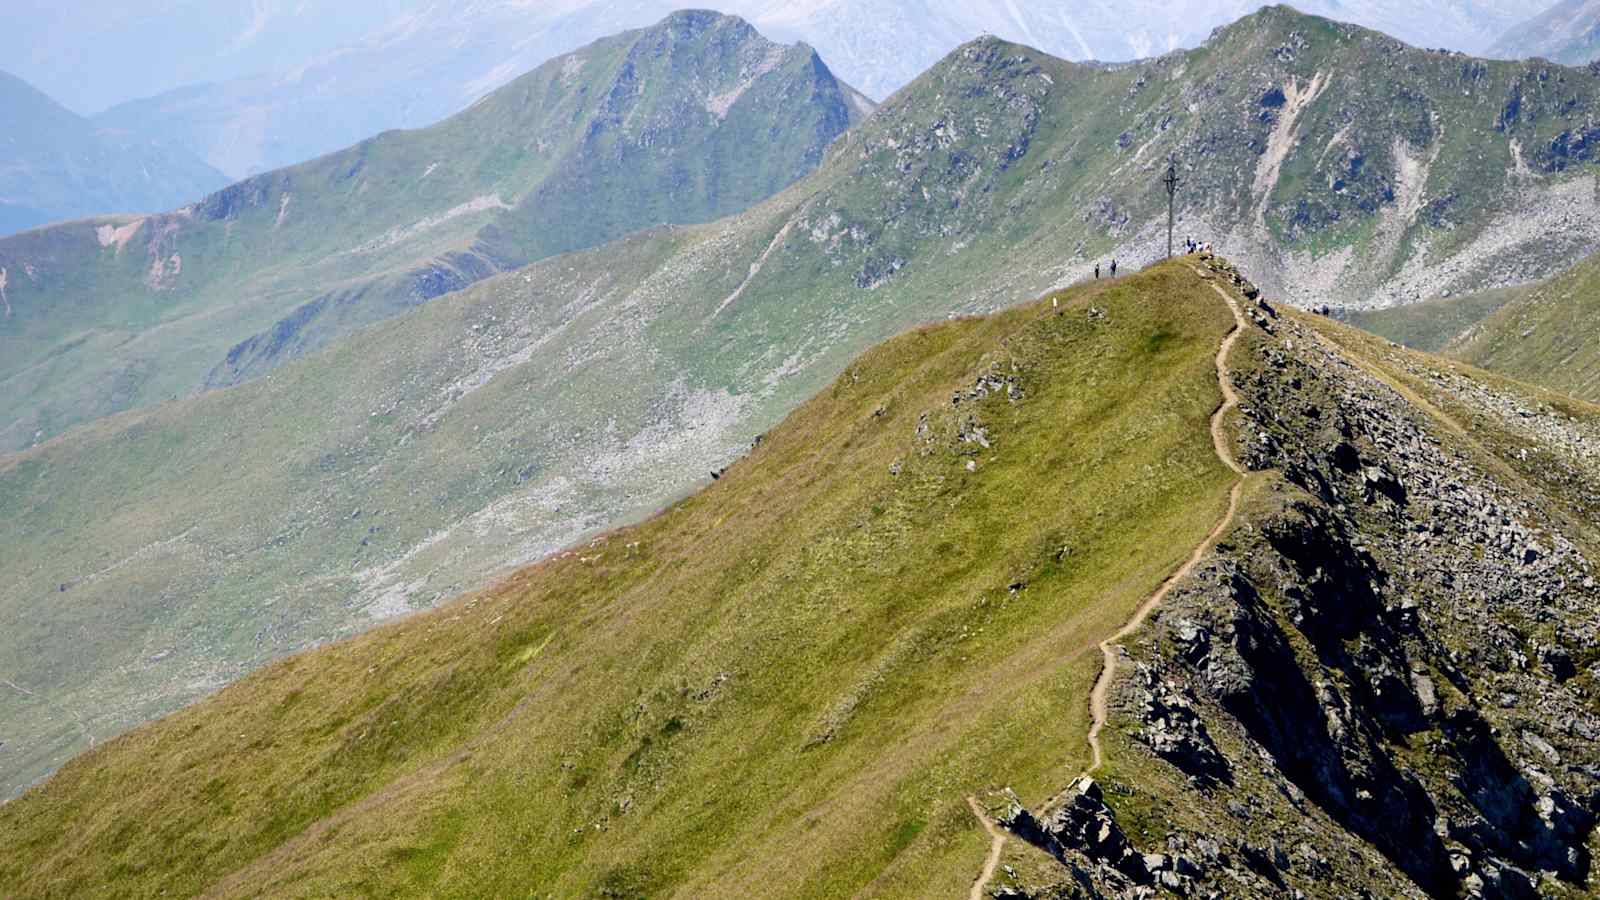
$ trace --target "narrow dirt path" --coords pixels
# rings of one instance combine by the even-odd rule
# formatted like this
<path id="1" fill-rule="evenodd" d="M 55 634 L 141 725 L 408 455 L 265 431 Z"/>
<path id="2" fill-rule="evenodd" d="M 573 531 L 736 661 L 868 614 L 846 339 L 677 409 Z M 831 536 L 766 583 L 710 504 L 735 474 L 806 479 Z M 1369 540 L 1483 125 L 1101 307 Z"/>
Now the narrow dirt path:
<path id="1" fill-rule="evenodd" d="M 1225 424 L 1226 415 L 1238 406 L 1239 398 L 1231 383 L 1226 361 L 1238 338 L 1244 333 L 1246 323 L 1236 301 L 1218 284 L 1210 285 L 1226 303 L 1235 320 L 1235 325 L 1222 342 L 1215 361 L 1219 385 L 1224 400 L 1210 418 L 1210 430 L 1217 456 L 1237 477 L 1230 490 L 1226 513 L 1184 564 L 1164 581 L 1123 627 L 1099 645 L 1104 658 L 1104 665 L 1090 695 L 1091 726 L 1087 737 L 1091 759 L 1084 775 L 1099 770 L 1103 762 L 1103 752 L 1099 737 L 1107 721 L 1109 689 L 1115 678 L 1119 658 L 1118 644 L 1139 629 L 1177 584 L 1190 576 L 1215 543 L 1232 524 L 1240 502 L 1246 470 L 1235 458 L 1231 450 Z M 1048 802 L 1041 813 L 1041 819 L 1050 815 L 1071 789 L 1071 785 Z"/>
<path id="2" fill-rule="evenodd" d="M 983 894 L 992 879 L 999 864 L 1006 837 L 974 797 L 968 796 L 968 804 L 991 837 L 990 850 L 981 873 L 974 883 L 969 894 L 969 900 L 983 900 Z"/>
<path id="3" fill-rule="evenodd" d="M 1232 524 L 1237 513 L 1247 472 L 1231 452 L 1225 424 L 1226 415 L 1238 406 L 1239 398 L 1231 383 L 1227 360 L 1236 342 L 1247 326 L 1237 302 L 1221 287 L 1213 282 L 1211 286 L 1225 302 L 1236 322 L 1222 342 L 1214 360 L 1223 401 L 1210 418 L 1210 431 L 1217 456 L 1237 477 L 1230 490 L 1226 513 L 1183 565 L 1165 580 L 1153 594 L 1142 603 L 1133 616 L 1122 628 L 1099 644 L 1105 662 L 1090 695 L 1091 726 L 1088 735 L 1091 761 L 1084 774 L 1092 773 L 1102 766 L 1103 754 L 1099 736 L 1107 721 L 1109 688 L 1115 677 L 1118 661 L 1117 644 L 1139 629 L 1155 609 L 1163 602 L 1175 585 L 1190 575 L 1213 545 Z M 982 871 L 970 890 L 969 900 L 982 900 L 998 866 L 1006 838 L 973 796 L 968 796 L 969 806 L 992 837 L 990 850 Z M 1048 801 L 1037 817 L 1043 821 L 1050 816 L 1071 789 L 1070 785 Z"/>

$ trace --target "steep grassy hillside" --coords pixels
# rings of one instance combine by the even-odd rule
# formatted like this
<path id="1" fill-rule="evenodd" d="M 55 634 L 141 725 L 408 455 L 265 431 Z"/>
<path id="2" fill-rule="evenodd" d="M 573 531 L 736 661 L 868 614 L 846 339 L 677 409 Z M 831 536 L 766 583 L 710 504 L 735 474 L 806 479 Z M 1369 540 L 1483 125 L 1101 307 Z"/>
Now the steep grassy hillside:
<path id="1" fill-rule="evenodd" d="M 981 318 L 915 329 L 861 356 L 708 487 L 641 524 L 592 539 L 485 590 L 355 639 L 275 663 L 198 705 L 99 746 L 0 812 L 0 890 L 26 898 L 85 895 L 496 896 L 536 889 L 562 896 L 1029 897 L 1132 895 L 1141 887 L 1194 896 L 1580 896 L 1598 889 L 1591 858 L 1600 793 L 1596 586 L 1600 473 L 1587 447 L 1600 437 L 1600 409 L 1403 349 L 1331 322 L 1247 302 L 1245 281 L 1221 260 L 1190 258 Z M 1164 598 L 1118 650 L 1108 708 L 1087 703 L 1106 640 L 1151 597 Z M 1104 764 L 1084 780 L 1090 723 L 1105 715 Z"/>
<path id="2" fill-rule="evenodd" d="M 963 794 L 1003 780 L 1031 793 L 1048 791 L 1081 762 L 1087 688 L 1100 659 L 1093 643 L 1120 623 L 1222 515 L 1231 474 L 1217 459 L 1205 423 L 1221 399 L 1212 357 L 1234 318 L 1208 285 L 1181 262 L 998 314 L 916 329 L 862 356 L 709 487 L 643 523 L 580 545 L 491 589 L 353 640 L 274 664 L 198 706 L 99 746 L 35 791 L 0 808 L 0 891 L 10 896 L 250 894 L 489 896 L 539 888 L 559 895 L 814 896 L 950 896 L 964 890 L 985 847 Z M 251 603 L 274 602 L 264 580 Z"/>
<path id="3" fill-rule="evenodd" d="M 26 623 L 0 651 L 0 674 L 33 694 L 5 694 L 6 783 L 21 786 L 88 744 L 202 694 L 277 655 L 440 600 L 619 521 L 646 514 L 705 480 L 872 344 L 919 323 L 1002 308 L 1087 277 L 1095 260 L 1152 247 L 1127 210 L 1158 211 L 1163 197 L 1152 181 L 1162 142 L 1214 132 L 1217 157 L 1237 153 L 1242 174 L 1267 163 L 1229 140 L 1275 129 L 1233 61 L 1268 58 L 1276 68 L 1300 71 L 1317 53 L 1349 55 L 1382 39 L 1271 9 L 1192 55 L 1112 70 L 1063 62 L 989 38 L 963 48 L 834 145 L 815 173 L 750 211 L 710 225 L 655 229 L 593 251 L 550 258 L 428 304 L 238 388 L 99 423 L 0 462 L 0 573 L 14 585 L 0 612 Z M 1118 149 L 1123 105 L 1155 113 L 1203 85 L 1245 96 L 1252 122 L 1243 133 L 1180 108 L 1149 150 Z M 1192 201 L 1221 204 L 1231 195 L 1196 176 Z M 1307 45 L 1289 54 L 1250 48 L 1281 46 L 1299 33 Z M 1316 103 L 1358 102 L 1328 86 Z M 1447 58 L 1394 48 L 1419 65 Z"/>
<path id="4" fill-rule="evenodd" d="M 1337 314 L 1351 324 L 1400 344 L 1429 352 L 1440 352 L 1462 333 L 1529 291 L 1530 285 L 1487 290 L 1457 297 L 1439 298 L 1401 306 L 1367 310 L 1340 310 Z"/>
<path id="5" fill-rule="evenodd" d="M 1488 51 L 1492 55 L 1507 57 L 1540 57 L 1571 65 L 1583 65 L 1600 57 L 1600 4 L 1590 0 L 1562 0 L 1542 12 L 1508 30 Z"/>
<path id="6" fill-rule="evenodd" d="M 1594 323 L 1600 320 L 1600 258 L 1590 257 L 1555 278 L 1518 290 L 1497 312 L 1452 338 L 1446 352 L 1450 355 L 1494 371 L 1593 401 L 1600 401 L 1600 351 L 1594 344 Z"/>
<path id="7" fill-rule="evenodd" d="M 198 198 L 224 185 L 227 178 L 190 153 L 158 138 L 134 138 L 118 130 L 96 127 L 13 75 L 0 70 L 0 164 L 0 236 L 54 221 L 98 214 L 144 212 L 165 209 Z"/>
<path id="8" fill-rule="evenodd" d="M 547 63 L 440 125 L 418 131 L 387 133 L 336 154 L 238 183 L 177 212 L 135 219 L 100 219 L 47 228 L 0 240 L 0 270 L 6 273 L 9 314 L 0 320 L 0 450 L 22 448 L 85 420 L 253 377 L 358 328 L 498 272 L 665 222 L 703 222 L 736 212 L 795 181 L 816 166 L 829 142 L 872 107 L 834 79 L 809 48 L 774 45 L 738 19 L 684 12 L 644 31 L 628 32 Z"/>

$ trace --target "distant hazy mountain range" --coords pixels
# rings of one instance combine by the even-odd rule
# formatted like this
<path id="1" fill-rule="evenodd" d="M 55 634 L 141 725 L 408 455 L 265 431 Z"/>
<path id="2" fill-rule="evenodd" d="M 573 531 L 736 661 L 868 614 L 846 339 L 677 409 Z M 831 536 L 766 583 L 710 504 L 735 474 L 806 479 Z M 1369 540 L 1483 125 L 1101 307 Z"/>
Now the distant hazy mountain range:
<path id="1" fill-rule="evenodd" d="M 213 31 L 172 49 L 171 78 L 157 89 L 143 68 L 131 82 L 119 80 L 122 56 L 111 52 L 59 73 L 51 68 L 57 56 L 28 55 L 42 83 L 86 109 L 122 102 L 99 116 L 97 122 L 143 134 L 169 136 L 235 178 L 308 159 L 390 128 L 419 127 L 439 120 L 555 55 L 619 30 L 646 26 L 685 4 L 682 0 L 572 0 L 532 4 L 519 0 L 484 0 L 455 4 L 368 0 L 335 6 L 324 0 L 227 5 L 195 15 L 179 0 L 148 13 L 180 29 L 207 27 Z M 987 32 L 1068 59 L 1129 60 L 1198 45 L 1214 29 L 1259 7 L 1257 0 L 1148 0 L 1026 3 L 1007 0 L 714 0 L 704 5 L 742 16 L 776 39 L 814 45 L 840 77 L 878 100 L 887 97 L 963 42 Z M 1375 28 L 1418 46 L 1480 51 L 1528 14 L 1527 4 L 1503 0 L 1304 0 L 1299 9 Z M 0 53 L 24 52 L 0 38 Z M 111 85 L 124 85 L 121 95 L 107 93 Z"/>
<path id="2" fill-rule="evenodd" d="M 196 199 L 226 183 L 226 177 L 185 150 L 149 136 L 139 136 L 92 124 L 16 77 L 0 71 L 0 236 L 55 220 L 95 214 L 157 211 Z"/>
<path id="3" fill-rule="evenodd" d="M 1491 47 L 1490 54 L 1509 58 L 1538 56 L 1564 63 L 1576 65 L 1590 62 L 1600 55 L 1600 0 L 1564 0 L 1555 6 L 1511 29 Z"/>

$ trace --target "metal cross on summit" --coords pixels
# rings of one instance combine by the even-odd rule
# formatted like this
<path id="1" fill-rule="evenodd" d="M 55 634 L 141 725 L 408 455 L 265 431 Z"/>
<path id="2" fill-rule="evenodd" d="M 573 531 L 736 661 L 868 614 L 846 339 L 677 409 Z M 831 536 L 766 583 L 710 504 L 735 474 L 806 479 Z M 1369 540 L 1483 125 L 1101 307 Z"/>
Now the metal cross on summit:
<path id="1" fill-rule="evenodd" d="M 1181 181 L 1176 171 L 1175 156 L 1169 160 L 1169 168 L 1162 182 L 1166 188 L 1169 198 L 1168 241 L 1167 258 L 1171 258 L 1173 254 L 1173 236 L 1175 216 L 1175 197 Z"/>

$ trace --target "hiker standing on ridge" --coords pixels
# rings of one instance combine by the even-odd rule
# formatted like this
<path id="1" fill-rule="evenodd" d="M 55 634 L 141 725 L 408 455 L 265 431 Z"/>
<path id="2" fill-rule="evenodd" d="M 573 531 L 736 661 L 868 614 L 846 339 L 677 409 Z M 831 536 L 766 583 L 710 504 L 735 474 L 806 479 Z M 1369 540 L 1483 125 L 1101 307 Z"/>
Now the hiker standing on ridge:
<path id="1" fill-rule="evenodd" d="M 1101 269 L 1099 264 L 1096 264 L 1094 268 L 1094 276 L 1096 280 L 1099 280 L 1101 276 Z"/>
<path id="2" fill-rule="evenodd" d="M 1112 278 L 1116 277 L 1118 266 L 1117 259 L 1113 258 L 1110 264 L 1110 274 Z"/>

